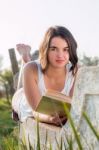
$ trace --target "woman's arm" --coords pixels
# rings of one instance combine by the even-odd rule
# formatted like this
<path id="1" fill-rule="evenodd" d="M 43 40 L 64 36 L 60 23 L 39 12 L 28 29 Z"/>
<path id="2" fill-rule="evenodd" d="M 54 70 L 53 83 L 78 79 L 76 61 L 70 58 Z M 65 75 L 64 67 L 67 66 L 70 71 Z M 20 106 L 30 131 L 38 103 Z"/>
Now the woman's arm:
<path id="1" fill-rule="evenodd" d="M 66 116 L 59 116 L 58 114 L 54 116 L 51 116 L 43 114 L 33 111 L 33 115 L 35 119 L 40 120 L 38 121 L 43 122 L 56 125 L 59 126 L 63 125 L 67 120 Z"/>
<path id="2" fill-rule="evenodd" d="M 37 65 L 35 63 L 31 62 L 27 64 L 26 64 L 24 68 L 23 77 L 23 86 L 26 97 L 26 98 L 28 102 L 32 108 L 34 110 L 35 110 L 37 106 L 40 101 L 41 97 L 37 82 L 38 82 L 37 67 Z"/>

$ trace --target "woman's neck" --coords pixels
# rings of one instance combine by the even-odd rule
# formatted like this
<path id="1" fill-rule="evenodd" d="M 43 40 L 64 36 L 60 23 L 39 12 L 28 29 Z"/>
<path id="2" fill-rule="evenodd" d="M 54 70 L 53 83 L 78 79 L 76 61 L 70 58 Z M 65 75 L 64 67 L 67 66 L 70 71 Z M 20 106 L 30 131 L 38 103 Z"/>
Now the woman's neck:
<path id="1" fill-rule="evenodd" d="M 45 72 L 44 74 L 51 78 L 56 78 L 61 77 L 61 78 L 65 76 L 66 76 L 66 67 L 60 68 L 56 68 L 49 66 Z"/>

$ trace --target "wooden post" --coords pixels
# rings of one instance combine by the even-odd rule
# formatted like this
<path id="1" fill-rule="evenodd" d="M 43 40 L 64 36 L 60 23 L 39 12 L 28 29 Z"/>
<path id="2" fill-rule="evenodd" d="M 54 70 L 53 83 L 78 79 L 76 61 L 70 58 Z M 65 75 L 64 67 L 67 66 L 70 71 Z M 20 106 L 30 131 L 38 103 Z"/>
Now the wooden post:
<path id="1" fill-rule="evenodd" d="M 10 48 L 12 49 L 9 49 L 9 53 L 11 64 L 13 75 L 15 75 L 18 71 L 19 73 L 18 63 L 16 57 L 15 51 L 14 48 Z"/>

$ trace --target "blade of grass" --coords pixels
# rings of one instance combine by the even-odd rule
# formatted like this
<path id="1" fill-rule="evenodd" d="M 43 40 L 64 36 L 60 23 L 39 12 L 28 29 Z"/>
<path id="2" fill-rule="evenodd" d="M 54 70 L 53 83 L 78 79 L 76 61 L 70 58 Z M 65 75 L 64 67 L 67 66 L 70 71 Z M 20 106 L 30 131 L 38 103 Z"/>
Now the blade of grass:
<path id="1" fill-rule="evenodd" d="M 23 148 L 24 146 L 24 149 L 27 149 L 26 140 L 25 133 L 25 129 L 23 127 L 23 136 L 21 142 Z"/>
<path id="2" fill-rule="evenodd" d="M 49 150 L 52 150 L 52 146 L 50 141 L 50 146 Z"/>
<path id="3" fill-rule="evenodd" d="M 27 150 L 27 148 L 23 141 L 21 139 L 20 141 L 20 145 L 19 146 L 20 150 L 21 150 L 24 149 L 22 150 Z"/>
<path id="4" fill-rule="evenodd" d="M 48 132 L 46 128 L 46 133 L 44 146 L 44 150 L 48 149 L 46 148 L 47 146 L 48 136 Z"/>
<path id="5" fill-rule="evenodd" d="M 73 150 L 73 145 L 72 136 L 69 140 L 67 137 L 67 141 L 69 146 L 69 150 Z"/>
<path id="6" fill-rule="evenodd" d="M 67 135 L 66 136 L 66 131 L 65 134 L 65 138 L 68 144 L 70 150 L 73 150 L 73 148 L 72 145 L 73 147 L 72 135 L 69 139 Z M 66 144 L 64 142 L 65 146 L 66 147 Z M 65 148 L 65 149 L 66 149 L 67 148 Z"/>
<path id="7" fill-rule="evenodd" d="M 62 137 L 61 138 L 60 149 L 61 150 L 62 150 L 63 146 Z"/>
<path id="8" fill-rule="evenodd" d="M 29 134 L 28 136 L 28 140 L 29 146 L 29 150 L 34 150 L 33 146 L 31 144 L 29 138 Z"/>
<path id="9" fill-rule="evenodd" d="M 37 150 L 40 150 L 40 139 L 39 126 L 39 120 L 37 118 Z"/>
<path id="10" fill-rule="evenodd" d="M 58 141 L 56 137 L 56 136 L 55 134 L 55 139 L 57 146 L 58 150 L 60 148 L 59 145 Z"/>
<path id="11" fill-rule="evenodd" d="M 79 149 L 79 150 L 83 150 L 79 136 L 77 132 L 72 118 L 71 117 L 70 113 L 66 105 L 62 104 L 64 105 L 64 109 L 65 111 L 71 126 L 75 136 L 75 138 L 77 142 Z"/>
<path id="12" fill-rule="evenodd" d="M 93 132 L 97 139 L 98 141 L 99 139 L 99 134 L 97 134 L 97 132 L 92 124 L 90 120 L 85 112 L 83 112 L 83 115 L 86 121 Z"/>

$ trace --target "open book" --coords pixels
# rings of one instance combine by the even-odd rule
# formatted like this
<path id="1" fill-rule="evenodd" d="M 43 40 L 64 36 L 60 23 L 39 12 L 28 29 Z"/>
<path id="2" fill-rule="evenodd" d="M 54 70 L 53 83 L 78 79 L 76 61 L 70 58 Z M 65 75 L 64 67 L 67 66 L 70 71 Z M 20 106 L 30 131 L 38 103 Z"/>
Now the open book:
<path id="1" fill-rule="evenodd" d="M 70 111 L 71 103 L 71 99 L 70 97 L 63 94 L 59 92 L 52 90 L 47 90 L 46 94 L 43 96 L 42 97 L 40 102 L 37 107 L 35 111 L 43 114 L 49 115 L 53 115 L 57 114 L 61 116 L 64 115 L 66 115 L 64 108 L 64 106 L 65 104 Z"/>

